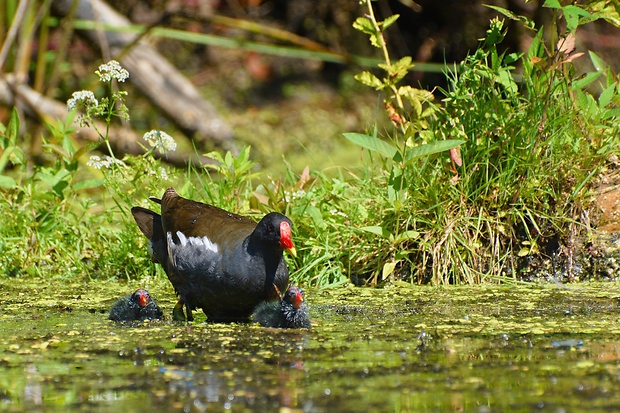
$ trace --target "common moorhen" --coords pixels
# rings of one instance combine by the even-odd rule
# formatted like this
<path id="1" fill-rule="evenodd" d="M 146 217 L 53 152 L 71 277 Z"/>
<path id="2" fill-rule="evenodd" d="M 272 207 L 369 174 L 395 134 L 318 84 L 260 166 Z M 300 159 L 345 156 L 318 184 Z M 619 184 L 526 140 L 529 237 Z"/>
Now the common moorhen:
<path id="1" fill-rule="evenodd" d="M 308 315 L 308 309 L 304 301 L 304 294 L 301 288 L 294 286 L 290 286 L 280 302 L 264 302 L 258 305 L 253 314 L 253 320 L 266 327 L 279 328 L 305 328 L 309 329 L 311 325 Z"/>
<path id="2" fill-rule="evenodd" d="M 288 251 L 295 257 L 296 253 L 291 238 L 291 221 L 284 215 L 273 212 L 266 215 L 258 224 L 249 218 L 240 216 L 210 205 L 182 198 L 173 188 L 168 188 L 160 200 L 156 198 L 150 198 L 161 205 L 161 215 L 141 207 L 132 207 L 132 213 L 141 231 L 150 241 L 150 250 L 153 261 L 160 263 L 180 298 L 173 311 L 173 319 L 184 320 L 183 304 L 187 310 L 187 319 L 192 320 L 192 309 L 201 308 L 210 320 L 218 322 L 246 321 L 259 302 L 277 299 L 277 294 L 273 286 L 282 289 L 286 288 L 289 276 L 287 266 L 283 257 L 283 251 Z"/>
<path id="3" fill-rule="evenodd" d="M 138 289 L 132 294 L 126 297 L 119 299 L 112 307 L 110 311 L 109 319 L 116 321 L 134 321 L 148 319 L 161 319 L 163 315 L 161 310 L 145 289 Z"/>

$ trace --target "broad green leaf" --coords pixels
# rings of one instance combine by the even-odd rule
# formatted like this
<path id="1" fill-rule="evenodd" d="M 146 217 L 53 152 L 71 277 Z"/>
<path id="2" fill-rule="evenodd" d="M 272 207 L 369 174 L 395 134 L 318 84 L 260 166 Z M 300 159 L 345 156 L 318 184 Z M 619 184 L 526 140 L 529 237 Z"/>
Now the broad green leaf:
<path id="1" fill-rule="evenodd" d="M 355 144 L 369 150 L 377 152 L 390 159 L 394 158 L 398 152 L 396 148 L 390 144 L 376 137 L 371 136 L 363 134 L 355 133 L 344 133 L 343 135 L 350 141 Z"/>
<path id="2" fill-rule="evenodd" d="M 420 233 L 417 231 L 411 230 L 406 231 L 401 233 L 394 239 L 393 244 L 399 244 L 402 242 L 409 240 L 417 239 L 419 237 Z"/>
<path id="3" fill-rule="evenodd" d="M 96 188 L 102 186 L 105 181 L 104 179 L 87 179 L 78 182 L 73 185 L 73 189 L 77 191 L 80 190 Z"/>
<path id="4" fill-rule="evenodd" d="M 385 263 L 382 270 L 382 280 L 384 280 L 388 278 L 393 272 L 397 264 L 396 262 L 388 262 L 390 263 Z"/>
<path id="5" fill-rule="evenodd" d="M 306 209 L 306 213 L 310 216 L 314 224 L 319 228 L 323 229 L 327 226 L 326 225 L 324 221 L 320 210 L 316 207 L 312 205 L 308 205 Z"/>
<path id="6" fill-rule="evenodd" d="M 442 152 L 447 151 L 460 145 L 466 142 L 463 140 L 443 140 L 439 141 L 435 141 L 427 144 L 419 145 L 415 147 L 408 149 L 406 153 L 406 163 L 408 164 L 413 161 L 419 158 Z"/>
<path id="7" fill-rule="evenodd" d="M 231 169 L 234 165 L 234 159 L 232 153 L 229 151 L 227 151 L 224 158 L 224 164 L 227 168 Z"/>
<path id="8" fill-rule="evenodd" d="M 569 32 L 573 32 L 576 30 L 580 23 L 579 21 L 581 16 L 583 19 L 582 24 L 593 20 L 597 17 L 587 11 L 577 6 L 572 5 L 568 5 L 562 8 L 567 24 L 567 29 Z"/>
<path id="9" fill-rule="evenodd" d="M 390 234 L 387 230 L 380 226 L 365 226 L 365 227 L 358 228 L 363 231 L 375 234 L 389 239 L 390 235 Z"/>
<path id="10" fill-rule="evenodd" d="M 17 184 L 16 184 L 15 180 L 11 177 L 3 175 L 0 175 L 0 187 L 4 188 L 11 189 L 15 188 Z"/>
<path id="11" fill-rule="evenodd" d="M 503 87 L 513 95 L 517 93 L 518 89 L 517 85 L 513 78 L 511 74 L 508 70 L 501 70 L 497 76 L 497 80 Z"/>

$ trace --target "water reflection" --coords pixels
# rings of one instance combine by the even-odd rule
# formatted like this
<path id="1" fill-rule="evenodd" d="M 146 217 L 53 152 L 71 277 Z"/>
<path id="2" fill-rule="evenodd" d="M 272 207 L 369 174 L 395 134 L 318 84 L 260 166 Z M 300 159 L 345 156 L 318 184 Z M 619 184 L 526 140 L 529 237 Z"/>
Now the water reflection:
<path id="1" fill-rule="evenodd" d="M 24 404 L 34 411 L 39 411 L 43 403 L 43 389 L 41 385 L 41 377 L 35 364 L 28 364 L 25 368 L 25 385 L 22 392 L 22 397 Z"/>
<path id="2" fill-rule="evenodd" d="M 293 408 L 299 405 L 299 396 L 305 383 L 306 371 L 303 358 L 304 350 L 309 341 L 309 332 L 300 333 L 267 329 L 257 331 L 251 330 L 254 334 L 236 338 L 225 345 L 216 347 L 213 342 L 221 342 L 216 335 L 206 340 L 178 340 L 175 349 L 166 356 L 166 365 L 159 368 L 160 378 L 153 381 L 167 383 L 165 398 L 173 405 L 182 404 L 185 411 L 204 411 L 209 408 L 228 409 L 236 407 L 253 409 Z M 222 354 L 231 356 L 222 358 Z"/>
<path id="3" fill-rule="evenodd" d="M 587 405 L 589 411 L 612 411 L 620 406 L 620 333 L 616 303 L 620 288 L 607 284 L 598 289 L 581 285 L 577 293 L 545 289 L 462 288 L 456 289 L 388 288 L 380 290 L 346 288 L 307 293 L 309 298 L 326 303 L 312 306 L 317 325 L 309 332 L 271 330 L 250 324 L 208 324 L 202 319 L 186 325 L 167 321 L 120 326 L 106 320 L 107 312 L 90 311 L 91 304 L 72 303 L 72 313 L 52 311 L 66 294 L 56 287 L 43 290 L 49 302 L 29 301 L 30 293 L 0 314 L 0 340 L 0 399 L 3 411 L 25 411 L 77 410 L 90 412 L 159 410 L 196 412 L 211 411 L 401 411 L 576 411 Z M 569 306 L 574 317 L 567 319 L 564 312 Z M 171 308 L 174 304 L 172 293 L 170 301 L 161 303 Z M 102 291 L 102 296 L 117 296 Z"/>

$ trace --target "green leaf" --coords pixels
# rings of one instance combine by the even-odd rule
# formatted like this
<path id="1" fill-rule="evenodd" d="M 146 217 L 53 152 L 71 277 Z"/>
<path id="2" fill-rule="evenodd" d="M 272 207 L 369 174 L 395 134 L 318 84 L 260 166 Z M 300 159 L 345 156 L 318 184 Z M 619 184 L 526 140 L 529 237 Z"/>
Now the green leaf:
<path id="1" fill-rule="evenodd" d="M 443 140 L 439 141 L 435 141 L 427 144 L 419 145 L 415 147 L 408 149 L 406 153 L 406 165 L 417 159 L 425 156 L 429 156 L 433 154 L 442 152 L 447 151 L 460 145 L 466 142 L 463 140 Z"/>
<path id="2" fill-rule="evenodd" d="M 400 16 L 399 14 L 394 14 L 385 19 L 384 21 L 380 23 L 382 30 L 386 30 L 388 28 L 394 23 L 395 23 Z"/>
<path id="3" fill-rule="evenodd" d="M 433 102 L 434 96 L 430 91 L 423 89 L 418 89 L 408 85 L 398 88 L 398 95 L 402 96 L 408 100 L 416 110 L 416 114 L 418 118 L 424 117 L 422 114 L 422 104 L 426 102 Z M 427 116 L 434 112 L 431 109 L 431 112 L 427 113 Z"/>
<path id="4" fill-rule="evenodd" d="M 608 22 L 616 26 L 616 27 L 620 27 L 620 2 L 617 0 L 589 0 L 587 3 L 588 10 L 592 12 L 596 13 L 602 18 Z"/>
<path id="5" fill-rule="evenodd" d="M 562 8 L 561 3 L 560 5 L 559 0 L 545 0 L 543 7 L 553 8 L 560 9 Z"/>
<path id="6" fill-rule="evenodd" d="M 410 230 L 401 233 L 393 240 L 393 244 L 399 244 L 405 241 L 409 240 L 413 240 L 418 238 L 420 234 L 418 231 Z"/>
<path id="7" fill-rule="evenodd" d="M 606 71 L 609 66 L 604 60 L 595 53 L 589 50 L 589 54 L 592 62 L 594 66 L 597 71 Z"/>
<path id="8" fill-rule="evenodd" d="M 573 82 L 573 87 L 578 89 L 582 89 L 586 87 L 596 80 L 602 75 L 603 75 L 603 72 L 598 71 L 596 72 L 591 72 L 587 73 L 584 77 Z"/>
<path id="9" fill-rule="evenodd" d="M 612 84 L 603 91 L 600 95 L 598 101 L 600 109 L 604 108 L 610 104 L 616 90 L 616 84 Z"/>
<path id="10" fill-rule="evenodd" d="M 62 145 L 64 150 L 66 154 L 65 161 L 68 161 L 67 162 L 72 160 L 75 153 L 75 149 L 72 142 L 68 135 L 64 135 Z"/>
<path id="11" fill-rule="evenodd" d="M 394 158 L 398 152 L 396 148 L 390 144 L 376 137 L 371 136 L 363 134 L 355 133 L 344 133 L 343 135 L 350 141 L 355 144 L 369 150 L 377 152 L 386 157 L 390 159 Z"/>
<path id="12" fill-rule="evenodd" d="M 376 32 L 375 28 L 371 20 L 365 17 L 359 17 L 354 21 L 353 26 L 355 29 L 367 34 L 374 35 Z"/>
<path id="13" fill-rule="evenodd" d="M 384 238 L 389 239 L 391 234 L 384 228 L 380 226 L 366 226 L 364 227 L 358 228 L 363 231 L 367 232 L 384 237 Z"/>
<path id="14" fill-rule="evenodd" d="M 0 172 L 4 171 L 4 170 L 12 155 L 14 160 L 13 164 L 21 163 L 23 160 L 23 154 L 21 150 L 17 145 L 17 140 L 19 132 L 20 122 L 19 116 L 17 110 L 13 108 L 8 126 L 6 129 L 6 135 L 7 139 L 2 141 L 2 145 L 4 150 L 0 156 Z"/>
<path id="15" fill-rule="evenodd" d="M 383 82 L 371 73 L 367 71 L 365 71 L 353 76 L 356 80 L 365 85 L 373 88 L 377 90 L 382 90 L 385 86 Z"/>
<path id="16" fill-rule="evenodd" d="M 17 143 L 17 138 L 19 134 L 20 122 L 19 115 L 15 106 L 12 111 L 10 120 L 8 125 L 8 129 L 7 133 L 9 140 L 10 145 L 15 146 Z"/>
<path id="17" fill-rule="evenodd" d="M 231 169 L 234 165 L 234 159 L 232 153 L 229 151 L 227 151 L 224 158 L 224 165 L 229 169 Z"/>
<path id="18" fill-rule="evenodd" d="M 529 29 L 534 29 L 535 25 L 534 21 L 524 16 L 520 16 L 507 9 L 497 6 L 485 4 L 484 6 L 494 10 L 498 12 L 512 20 L 517 21 L 523 22 L 525 26 Z"/>
<path id="19" fill-rule="evenodd" d="M 306 213 L 310 216 L 314 224 L 317 228 L 324 229 L 326 228 L 326 225 L 324 221 L 320 210 L 316 207 L 312 205 L 308 205 L 306 209 Z"/>
<path id="20" fill-rule="evenodd" d="M 358 30 L 369 35 L 371 44 L 376 47 L 381 48 L 381 37 L 371 20 L 365 17 L 360 17 L 353 23 L 353 27 Z"/>
<path id="21" fill-rule="evenodd" d="M 574 32 L 579 25 L 579 17 L 585 17 L 589 20 L 593 18 L 591 14 L 584 10 L 576 6 L 568 5 L 563 8 L 563 12 L 567 23 L 567 30 L 570 32 Z"/>
<path id="22" fill-rule="evenodd" d="M 10 189 L 14 189 L 17 185 L 15 180 L 11 177 L 3 175 L 0 175 L 0 187 Z"/>
<path id="23" fill-rule="evenodd" d="M 498 73 L 496 80 L 509 92 L 513 95 L 517 94 L 518 89 L 517 85 L 512 76 L 509 70 L 503 69 Z"/>
<path id="24" fill-rule="evenodd" d="M 77 191 L 80 190 L 90 189 L 99 187 L 103 185 L 105 181 L 104 179 L 88 179 L 77 182 L 73 185 L 73 189 Z"/>
<path id="25" fill-rule="evenodd" d="M 384 280 L 388 278 L 393 272 L 397 264 L 396 262 L 388 262 L 390 263 L 385 263 L 382 270 L 382 280 Z"/>
<path id="26" fill-rule="evenodd" d="M 412 63 L 412 59 L 410 56 L 406 56 L 391 65 L 383 64 L 379 64 L 378 66 L 383 69 L 387 72 L 392 82 L 396 83 L 406 76 L 410 69 L 416 65 Z"/>

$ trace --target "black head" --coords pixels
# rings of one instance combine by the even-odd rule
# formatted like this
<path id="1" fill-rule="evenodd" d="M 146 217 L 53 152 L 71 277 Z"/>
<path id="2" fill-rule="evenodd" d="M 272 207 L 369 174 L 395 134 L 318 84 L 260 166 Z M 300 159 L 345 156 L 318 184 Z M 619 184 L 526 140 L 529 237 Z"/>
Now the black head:
<path id="1" fill-rule="evenodd" d="M 296 251 L 291 238 L 291 232 L 292 222 L 285 216 L 277 212 L 273 212 L 266 215 L 257 225 L 253 233 L 253 237 L 260 243 L 271 246 L 274 248 L 279 248 L 284 251 L 288 251 L 294 256 L 296 256 Z"/>

